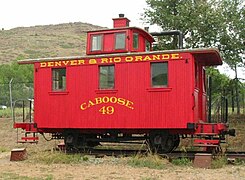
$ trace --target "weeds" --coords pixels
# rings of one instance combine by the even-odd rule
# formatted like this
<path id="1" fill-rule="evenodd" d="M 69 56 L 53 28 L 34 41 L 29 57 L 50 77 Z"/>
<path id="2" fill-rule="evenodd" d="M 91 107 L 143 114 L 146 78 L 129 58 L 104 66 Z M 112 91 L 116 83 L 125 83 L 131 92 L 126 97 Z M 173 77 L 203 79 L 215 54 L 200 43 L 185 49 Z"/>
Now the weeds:
<path id="1" fill-rule="evenodd" d="M 192 165 L 192 161 L 188 158 L 176 158 L 178 159 L 174 159 L 170 162 L 172 162 L 172 164 L 179 166 L 191 166 Z"/>
<path id="2" fill-rule="evenodd" d="M 137 167 L 147 167 L 151 169 L 164 169 L 162 168 L 166 167 L 167 162 L 166 160 L 161 158 L 160 156 L 156 155 L 148 154 L 150 155 L 144 156 L 136 155 L 136 156 L 129 159 L 128 163 L 130 166 Z"/>
<path id="3" fill-rule="evenodd" d="M 221 168 L 228 164 L 227 158 L 224 156 L 218 156 L 220 157 L 216 157 L 216 158 L 212 160 L 211 167 L 212 169 L 216 169 Z"/>
<path id="4" fill-rule="evenodd" d="M 8 150 L 8 149 L 4 147 L 0 147 L 0 153 L 3 152 L 7 152 Z"/>
<path id="5" fill-rule="evenodd" d="M 40 153 L 30 156 L 29 160 L 31 161 L 35 161 L 47 164 L 76 164 L 80 163 L 84 161 L 88 161 L 89 160 L 87 156 L 82 156 L 79 154 L 66 154 L 62 152 L 43 152 L 41 153 Z"/>

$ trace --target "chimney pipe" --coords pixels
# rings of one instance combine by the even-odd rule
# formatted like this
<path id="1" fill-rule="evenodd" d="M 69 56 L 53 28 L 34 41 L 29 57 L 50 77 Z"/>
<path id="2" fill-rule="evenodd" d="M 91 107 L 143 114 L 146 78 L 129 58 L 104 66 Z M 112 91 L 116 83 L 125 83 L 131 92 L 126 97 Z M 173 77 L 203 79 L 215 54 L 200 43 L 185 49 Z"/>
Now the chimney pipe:
<path id="1" fill-rule="evenodd" d="M 120 13 L 119 16 L 119 18 L 123 18 L 124 16 L 124 14 Z"/>

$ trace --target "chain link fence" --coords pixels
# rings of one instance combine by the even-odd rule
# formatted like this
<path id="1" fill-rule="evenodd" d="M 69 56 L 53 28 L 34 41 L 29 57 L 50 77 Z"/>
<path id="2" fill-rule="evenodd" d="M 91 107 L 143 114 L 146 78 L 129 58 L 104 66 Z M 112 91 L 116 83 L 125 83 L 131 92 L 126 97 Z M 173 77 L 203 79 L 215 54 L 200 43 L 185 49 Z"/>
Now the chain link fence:
<path id="1" fill-rule="evenodd" d="M 0 108 L 2 109 L 11 107 L 11 102 L 12 100 L 12 105 L 16 100 L 25 99 L 33 99 L 33 82 L 14 82 L 14 80 L 12 80 L 8 83 L 0 83 Z"/>

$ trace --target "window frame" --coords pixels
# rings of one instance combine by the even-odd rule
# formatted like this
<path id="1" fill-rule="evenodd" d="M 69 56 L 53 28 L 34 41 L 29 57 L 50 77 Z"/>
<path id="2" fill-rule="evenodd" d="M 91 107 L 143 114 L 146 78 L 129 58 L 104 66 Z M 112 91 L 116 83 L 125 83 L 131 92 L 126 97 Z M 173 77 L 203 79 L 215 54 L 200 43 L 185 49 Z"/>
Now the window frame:
<path id="1" fill-rule="evenodd" d="M 67 68 L 63 67 L 64 68 L 52 68 L 51 71 L 51 88 L 52 92 L 65 92 L 67 89 Z M 64 72 L 60 72 L 63 70 L 65 70 Z M 62 78 L 65 77 L 65 79 Z"/>
<path id="2" fill-rule="evenodd" d="M 133 48 L 134 50 L 138 50 L 139 49 L 139 33 L 135 32 L 133 33 Z M 136 41 L 138 41 L 136 42 Z M 136 44 L 136 43 L 138 43 Z M 137 38 L 136 37 L 137 37 Z M 136 39 L 135 38 L 136 38 Z M 136 45 L 136 46 L 135 46 Z"/>
<path id="3" fill-rule="evenodd" d="M 103 34 L 92 34 L 91 37 L 91 46 L 90 51 L 92 52 L 103 51 Z M 94 38 L 97 38 L 100 37 L 100 42 L 96 42 L 96 46 L 100 45 L 100 48 L 98 48 L 94 49 Z"/>
<path id="4" fill-rule="evenodd" d="M 126 42 L 127 36 L 126 32 L 116 32 L 114 35 L 114 49 L 117 50 L 126 50 Z M 117 37 L 119 37 L 116 35 L 124 35 L 124 42 L 123 40 L 124 44 L 124 47 L 117 47 L 117 39 L 118 41 Z"/>
<path id="5" fill-rule="evenodd" d="M 114 90 L 115 88 L 115 65 L 113 64 L 109 64 L 111 65 L 99 65 L 98 67 L 99 71 L 98 73 L 99 75 L 98 82 L 99 80 L 98 85 L 98 89 L 101 90 Z M 108 86 L 102 86 L 103 82 L 101 80 L 102 75 L 101 77 L 102 72 L 101 74 L 101 68 L 103 67 L 113 67 L 113 71 L 111 73 L 113 77 L 112 78 L 112 85 L 110 86 L 108 85 L 110 83 L 108 79 L 111 77 L 109 77 L 110 75 L 108 71 L 106 75 L 107 77 L 108 75 L 107 79 L 107 82 L 104 84 L 108 84 L 107 85 Z"/>
<path id="6" fill-rule="evenodd" d="M 166 62 L 151 62 L 150 65 L 150 87 L 153 88 L 165 88 L 169 87 L 169 65 L 168 61 L 164 61 Z M 163 77 L 163 79 L 162 84 L 157 84 L 155 85 L 154 81 L 153 83 L 153 78 L 156 77 L 156 76 L 153 77 L 153 65 L 157 65 L 155 64 L 161 64 L 165 66 L 162 68 L 166 68 L 166 73 L 165 71 L 163 75 L 166 75 L 166 83 L 163 81 L 165 81 L 165 77 Z"/>
<path id="7" fill-rule="evenodd" d="M 150 52 L 151 50 L 151 44 L 146 38 L 145 43 L 145 52 Z"/>

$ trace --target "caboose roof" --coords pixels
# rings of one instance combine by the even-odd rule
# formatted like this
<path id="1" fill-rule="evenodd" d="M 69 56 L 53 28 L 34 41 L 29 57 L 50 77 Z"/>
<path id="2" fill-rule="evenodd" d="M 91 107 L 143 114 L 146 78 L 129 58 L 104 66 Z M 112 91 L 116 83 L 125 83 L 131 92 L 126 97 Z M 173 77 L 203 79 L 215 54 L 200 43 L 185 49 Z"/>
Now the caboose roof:
<path id="1" fill-rule="evenodd" d="M 137 55 L 147 55 L 161 53 L 185 53 L 189 53 L 193 55 L 198 63 L 204 66 L 210 66 L 221 65 L 222 63 L 222 59 L 218 50 L 219 49 L 213 48 L 200 48 L 196 49 L 181 49 L 173 50 L 153 51 L 147 52 L 127 53 L 111 54 L 95 55 L 77 56 L 57 57 L 39 58 L 35 59 L 31 59 L 19 60 L 18 63 L 21 64 L 33 64 L 39 62 L 55 61 L 66 60 L 77 60 L 87 58 L 91 59 L 92 58 L 98 58 L 120 56 L 132 55 L 130 56 Z"/>
<path id="2" fill-rule="evenodd" d="M 141 28 L 137 27 L 116 27 L 118 28 L 108 29 L 101 29 L 88 31 L 87 33 L 99 33 L 108 32 L 106 33 L 114 32 L 122 30 L 135 30 L 143 34 L 144 34 L 145 38 L 151 40 L 153 42 L 155 41 L 152 35 L 148 32 L 145 30 Z"/>

